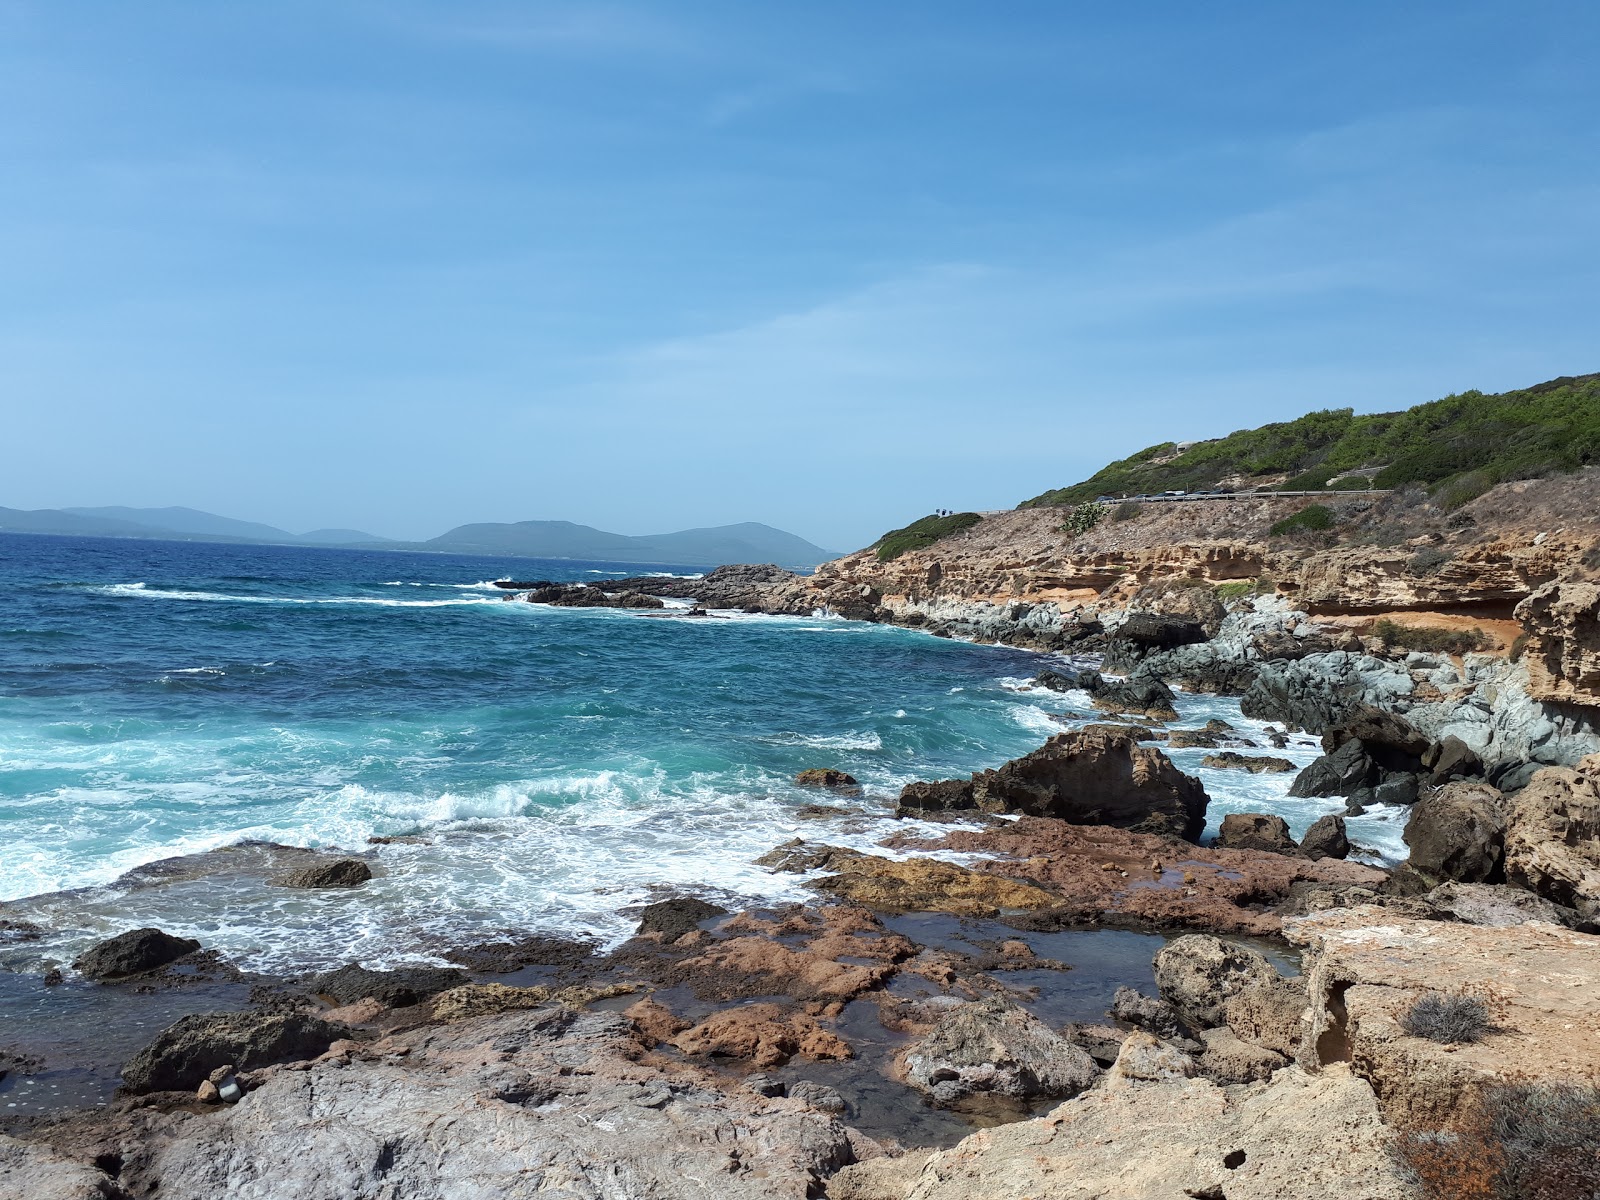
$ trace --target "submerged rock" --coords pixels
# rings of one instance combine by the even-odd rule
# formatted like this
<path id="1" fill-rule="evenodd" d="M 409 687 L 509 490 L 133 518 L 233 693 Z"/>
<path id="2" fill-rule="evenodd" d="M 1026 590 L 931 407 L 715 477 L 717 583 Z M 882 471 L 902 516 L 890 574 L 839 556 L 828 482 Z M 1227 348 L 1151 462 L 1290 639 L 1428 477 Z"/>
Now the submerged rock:
<path id="1" fill-rule="evenodd" d="M 100 980 L 111 980 L 157 969 L 201 948 L 198 940 L 172 936 L 159 929 L 148 927 L 125 932 L 99 942 L 74 960 L 73 967 L 88 978 Z"/>
<path id="2" fill-rule="evenodd" d="M 122 1074 L 124 1090 L 136 1094 L 163 1091 L 193 1091 L 220 1066 L 229 1065 L 245 1071 L 273 1064 L 314 1058 L 350 1032 L 346 1027 L 303 1014 L 265 1014 L 244 1012 L 189 1015 L 179 1019 L 125 1065 Z"/>
<path id="3" fill-rule="evenodd" d="M 840 873 L 810 882 L 808 887 L 882 911 L 903 912 L 941 912 L 967 916 L 993 916 L 1005 910 L 1021 911 L 1055 907 L 1059 898 L 1036 886 L 961 867 L 941 860 L 917 858 L 902 862 L 868 855 L 844 861 Z"/>
<path id="4" fill-rule="evenodd" d="M 1086 1052 L 1014 1004 L 996 997 L 961 1006 L 940 1020 L 933 1030 L 904 1053 L 906 1080 L 940 1104 L 950 1105 L 979 1092 L 1020 1098 L 1075 1095 L 1092 1084 L 1101 1071 Z"/>
<path id="5" fill-rule="evenodd" d="M 272 885 L 289 888 L 351 888 L 359 886 L 373 878 L 371 867 L 363 860 L 351 858 L 343 858 L 328 862 L 320 863 L 275 877 L 269 880 Z"/>
<path id="6" fill-rule="evenodd" d="M 761 1069 L 781 1066 L 795 1056 L 818 1061 L 848 1060 L 854 1056 L 851 1047 L 834 1033 L 821 1027 L 813 1017 L 803 1012 L 786 1012 L 777 1004 L 754 1004 L 722 1010 L 696 1025 L 678 1032 L 671 1040 L 672 1046 L 683 1053 L 742 1059 Z"/>
<path id="7" fill-rule="evenodd" d="M 686 935 L 698 931 L 702 922 L 727 913 L 728 909 L 695 897 L 684 896 L 661 901 L 646 906 L 639 912 L 640 919 L 636 931 L 638 935 L 657 935 L 665 942 L 672 943 Z"/>

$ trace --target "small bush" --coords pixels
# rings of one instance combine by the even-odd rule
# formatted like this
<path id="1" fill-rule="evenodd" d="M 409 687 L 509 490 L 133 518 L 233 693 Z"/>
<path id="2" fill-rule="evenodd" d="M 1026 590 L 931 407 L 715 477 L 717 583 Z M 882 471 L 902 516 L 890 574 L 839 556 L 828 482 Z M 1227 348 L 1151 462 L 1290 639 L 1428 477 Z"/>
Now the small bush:
<path id="1" fill-rule="evenodd" d="M 978 524 L 983 518 L 977 513 L 965 512 L 943 517 L 930 515 L 902 528 L 883 535 L 875 545 L 878 561 L 887 562 L 908 551 L 923 549 L 946 537 Z"/>
<path id="2" fill-rule="evenodd" d="M 1529 639 L 1529 634 L 1524 632 L 1518 634 L 1511 643 L 1508 653 L 1508 657 L 1511 662 L 1519 662 L 1525 654 Z"/>
<path id="3" fill-rule="evenodd" d="M 1479 471 L 1472 471 L 1441 483 L 1433 495 L 1435 499 L 1445 511 L 1458 508 L 1481 496 L 1493 487 L 1498 480 L 1490 473 Z"/>
<path id="4" fill-rule="evenodd" d="M 1395 1148 L 1422 1200 L 1600 1200 L 1600 1089 L 1588 1084 L 1512 1084 L 1483 1088 L 1469 1096 L 1453 1129 L 1438 1131 L 1413 1131 L 1401 1135 Z"/>
<path id="5" fill-rule="evenodd" d="M 1399 1018 L 1400 1025 L 1408 1034 L 1442 1043 L 1469 1043 L 1478 1041 L 1490 1027 L 1488 1007 L 1484 1000 L 1477 996 L 1429 993 L 1417 999 Z"/>
<path id="6" fill-rule="evenodd" d="M 1310 532 L 1328 530 L 1335 524 L 1334 514 L 1328 507 L 1318 504 L 1313 504 L 1271 526 L 1269 533 L 1274 536 L 1283 536 L 1303 532 Z"/>
<path id="7" fill-rule="evenodd" d="M 1118 504 L 1112 513 L 1110 518 L 1113 523 L 1121 523 L 1135 519 L 1143 512 L 1143 505 L 1139 502 L 1125 500 Z"/>
<path id="8" fill-rule="evenodd" d="M 1407 563 L 1407 569 L 1410 573 L 1419 575 L 1432 573 L 1454 558 L 1454 553 L 1434 546 L 1422 546 Z"/>
<path id="9" fill-rule="evenodd" d="M 1069 510 L 1067 517 L 1061 528 L 1065 532 L 1078 536 L 1088 533 L 1106 516 L 1109 510 L 1105 504 L 1091 502 L 1078 505 Z"/>
<path id="10" fill-rule="evenodd" d="M 1216 586 L 1214 592 L 1218 599 L 1225 602 L 1256 593 L 1258 580 L 1248 580 L 1223 583 Z"/>
<path id="11" fill-rule="evenodd" d="M 1430 653 L 1443 653 L 1457 656 L 1489 649 L 1494 645 L 1493 639 L 1480 628 L 1476 626 L 1469 630 L 1454 630 L 1402 625 L 1385 617 L 1376 622 L 1371 630 L 1371 635 L 1381 640 L 1387 648 Z"/>

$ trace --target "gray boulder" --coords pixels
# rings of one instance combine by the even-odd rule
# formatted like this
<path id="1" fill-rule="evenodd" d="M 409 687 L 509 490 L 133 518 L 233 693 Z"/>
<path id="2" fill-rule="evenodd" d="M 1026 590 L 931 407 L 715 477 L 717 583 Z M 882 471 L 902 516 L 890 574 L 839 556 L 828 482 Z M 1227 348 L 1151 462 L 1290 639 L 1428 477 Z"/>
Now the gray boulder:
<path id="1" fill-rule="evenodd" d="M 1151 1033 L 1165 1040 L 1174 1040 L 1184 1035 L 1183 1022 L 1175 1007 L 1163 999 L 1147 996 L 1128 986 L 1121 986 L 1116 990 L 1108 1016 Z"/>
<path id="2" fill-rule="evenodd" d="M 1372 786 L 1381 781 L 1382 773 L 1361 742 L 1352 739 L 1330 753 L 1323 755 L 1302 770 L 1291 784 L 1289 795 L 1302 798 L 1317 797 L 1349 796 L 1363 788 Z"/>
<path id="3" fill-rule="evenodd" d="M 1071 1097 L 1092 1085 L 1101 1069 L 1085 1051 L 1014 1004 L 996 997 L 960 1006 L 941 1019 L 932 1031 L 904 1053 L 905 1079 L 939 1104 L 952 1104 L 978 1092 L 1018 1097 Z"/>
<path id="4" fill-rule="evenodd" d="M 1204 1031 L 1201 1035 L 1204 1049 L 1196 1061 L 1201 1073 L 1220 1085 L 1246 1084 L 1270 1079 L 1274 1072 L 1289 1065 L 1290 1059 L 1285 1055 L 1270 1049 L 1241 1040 L 1226 1026 Z"/>
<path id="5" fill-rule="evenodd" d="M 1252 984 L 1267 982 L 1280 978 L 1269 962 L 1258 951 L 1208 935 L 1195 934 L 1181 937 L 1167 944 L 1154 958 L 1154 976 L 1161 996 L 1173 1005 L 1185 1022 L 1195 1029 L 1212 1028 L 1225 1022 L 1227 1001 Z"/>

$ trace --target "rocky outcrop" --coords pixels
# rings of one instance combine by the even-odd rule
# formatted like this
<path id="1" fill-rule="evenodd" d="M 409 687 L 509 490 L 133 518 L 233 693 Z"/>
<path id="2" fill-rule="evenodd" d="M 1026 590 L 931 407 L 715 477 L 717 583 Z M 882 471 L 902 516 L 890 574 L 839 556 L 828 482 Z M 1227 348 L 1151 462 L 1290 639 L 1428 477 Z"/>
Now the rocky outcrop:
<path id="1" fill-rule="evenodd" d="M 1546 583 L 1518 604 L 1515 614 L 1531 639 L 1524 656 L 1529 676 L 1529 695 L 1539 702 L 1600 706 L 1600 583 L 1570 581 Z"/>
<path id="2" fill-rule="evenodd" d="M 1276 934 L 1297 890 L 1320 886 L 1340 892 L 1353 888 L 1375 888 L 1387 878 L 1384 871 L 1353 862 L 1191 846 L 1160 836 L 1101 826 L 1080 826 L 1053 820 L 1026 817 L 1004 826 L 981 830 L 955 830 L 938 839 L 895 839 L 901 849 L 954 851 L 975 856 L 972 870 L 1048 890 L 1056 908 L 1029 919 L 1063 924 L 1109 922 L 1147 927 L 1258 935 Z"/>
<path id="3" fill-rule="evenodd" d="M 126 1194 L 109 1175 L 96 1167 L 54 1152 L 48 1146 L 21 1141 L 0 1133 L 0 1196 L 14 1197 L 18 1200 L 124 1200 Z"/>
<path id="4" fill-rule="evenodd" d="M 400 1007 L 418 1004 L 440 993 L 468 982 L 468 974 L 462 969 L 421 966 L 409 966 L 387 971 L 370 970 L 358 964 L 352 964 L 314 977 L 310 983 L 310 990 L 344 1006 L 370 996 L 388 1007 Z"/>
<path id="5" fill-rule="evenodd" d="M 1574 909 L 1590 921 L 1600 920 L 1600 754 L 1584 758 L 1576 767 L 1543 769 L 1512 800 L 1505 836 L 1505 872 L 1508 879 L 1556 903 Z"/>
<path id="6" fill-rule="evenodd" d="M 950 1105 L 978 1093 L 1024 1098 L 1073 1096 L 1092 1085 L 1101 1071 L 1085 1051 L 1012 1003 L 996 998 L 963 1005 L 950 1012 L 925 1036 L 903 1053 L 905 1079 L 939 1104 Z"/>
<path id="7" fill-rule="evenodd" d="M 1387 1120 L 1397 1126 L 1427 1130 L 1448 1126 L 1474 1087 L 1526 1078 L 1600 1082 L 1600 962 L 1592 937 L 1542 923 L 1493 928 L 1406 917 L 1388 909 L 1359 905 L 1286 922 L 1285 933 L 1303 948 L 1310 1010 L 1298 1061 L 1312 1071 L 1347 1062 L 1373 1086 Z M 1475 995 L 1487 1000 L 1493 1021 L 1481 1041 L 1450 1046 L 1408 1034 L 1398 1019 L 1419 997 L 1430 994 Z"/>
<path id="8" fill-rule="evenodd" d="M 667 1070 L 640 1062 L 630 1022 L 614 1014 L 583 1015 L 548 1009 L 412 1031 L 379 1044 L 367 1055 L 263 1074 L 242 1103 L 198 1118 L 151 1120 L 136 1142 L 130 1137 L 121 1180 L 135 1195 L 190 1196 L 406 1197 L 433 1200 L 462 1196 L 557 1196 L 593 1200 L 625 1196 L 720 1200 L 803 1200 L 839 1167 L 876 1148 L 803 1100 L 762 1097 L 749 1090 L 716 1091 L 693 1069 Z"/>
<path id="9" fill-rule="evenodd" d="M 720 1011 L 698 1024 L 677 1033 L 671 1040 L 673 1047 L 686 1054 L 742 1059 L 761 1069 L 780 1066 L 797 1056 L 815 1061 L 832 1061 L 850 1059 L 853 1053 L 849 1045 L 835 1034 L 822 1028 L 813 1017 L 802 1012 L 786 1012 L 777 1004 L 755 1004 Z"/>
<path id="10" fill-rule="evenodd" d="M 997 769 L 976 773 L 966 785 L 956 780 L 935 785 L 936 793 L 912 785 L 901 795 L 901 812 L 915 813 L 931 801 L 945 808 L 970 807 L 987 812 L 1055 817 L 1083 824 L 1101 824 L 1173 833 L 1194 840 L 1203 829 L 1207 798 L 1199 781 L 1177 770 L 1163 753 L 1140 745 L 1130 736 L 1108 730 L 1081 730 L 1052 737 L 1042 748 Z"/>
<path id="11" fill-rule="evenodd" d="M 73 964 L 73 968 L 90 979 L 110 980 L 155 970 L 199 949 L 202 943 L 193 939 L 175 937 L 155 928 L 143 928 L 125 932 L 99 942 L 77 958 Z"/>
<path id="12" fill-rule="evenodd" d="M 799 772 L 795 778 L 795 783 L 799 786 L 815 787 L 838 790 L 846 790 L 858 787 L 858 780 L 844 771 L 832 768 L 810 768 Z"/>
<path id="13" fill-rule="evenodd" d="M 136 1094 L 160 1091 L 192 1091 L 216 1069 L 227 1064 L 243 1071 L 276 1063 L 308 1059 L 318 1055 L 349 1032 L 345 1027 L 301 1014 L 215 1013 L 186 1016 L 178 1020 L 124 1066 L 122 1076 L 124 1090 Z"/>
<path id="14" fill-rule="evenodd" d="M 1202 760 L 1202 766 L 1213 769 L 1243 770 L 1251 774 L 1279 774 L 1294 771 L 1296 766 L 1289 760 L 1272 756 L 1247 756 L 1231 750 L 1216 754 L 1206 755 Z"/>
<path id="15" fill-rule="evenodd" d="M 1292 1068 L 1278 1072 L 1269 1083 L 1227 1091 L 1208 1081 L 1195 1079 L 1090 1090 L 1040 1118 L 977 1132 L 954 1147 L 912 1162 L 877 1159 L 843 1169 L 829 1184 L 829 1200 L 1033 1200 L 1047 1196 L 1103 1197 L 1107 1200 L 1194 1200 L 1198 1197 L 1225 1197 L 1229 1200 L 1411 1200 L 1413 1190 L 1389 1152 L 1393 1135 L 1381 1120 L 1371 1087 L 1345 1068 L 1331 1068 L 1314 1077 Z"/>

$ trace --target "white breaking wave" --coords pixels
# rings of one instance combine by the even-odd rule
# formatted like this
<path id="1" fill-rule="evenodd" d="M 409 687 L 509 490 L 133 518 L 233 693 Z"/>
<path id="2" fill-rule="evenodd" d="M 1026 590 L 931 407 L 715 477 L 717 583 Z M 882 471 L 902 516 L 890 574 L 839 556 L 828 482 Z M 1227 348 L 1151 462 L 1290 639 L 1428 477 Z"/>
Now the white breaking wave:
<path id="1" fill-rule="evenodd" d="M 764 737 L 759 740 L 776 744 L 849 751 L 877 751 L 883 748 L 882 737 L 876 732 L 853 732 L 837 735 L 807 735 L 796 733 L 785 733 Z"/>
<path id="2" fill-rule="evenodd" d="M 210 592 L 170 589 L 150 589 L 143 583 L 105 585 L 96 589 L 106 594 L 133 597 L 189 601 L 273 605 L 369 605 L 383 607 L 423 608 L 500 603 L 498 599 L 490 597 L 429 600 L 406 600 L 358 596 L 322 597 L 244 596 Z"/>

